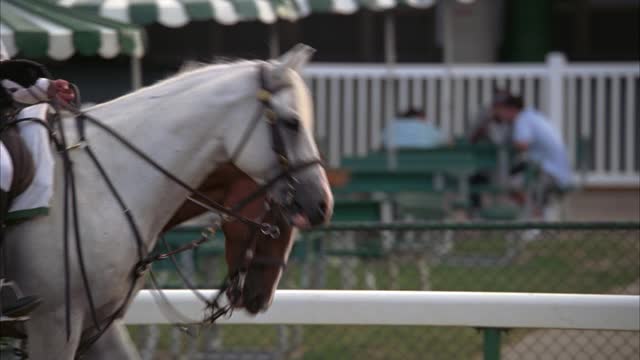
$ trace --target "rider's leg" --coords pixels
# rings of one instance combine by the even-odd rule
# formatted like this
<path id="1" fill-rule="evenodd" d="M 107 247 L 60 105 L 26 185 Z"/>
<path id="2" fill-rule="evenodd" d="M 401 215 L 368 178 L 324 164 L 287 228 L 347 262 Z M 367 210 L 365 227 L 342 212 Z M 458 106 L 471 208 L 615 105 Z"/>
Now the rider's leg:
<path id="1" fill-rule="evenodd" d="M 25 316 L 42 303 L 40 298 L 33 296 L 23 296 L 18 292 L 16 288 L 13 288 L 14 292 L 14 296 L 6 297 L 0 296 L 0 314 L 4 317 L 18 317 Z M 2 248 L 4 240 L 5 224 L 6 216 L 8 213 L 8 202 L 9 197 L 8 193 L 0 189 L 0 249 Z M 0 250 L 0 275 L 5 273 L 3 266 L 4 255 Z M 8 290 L 0 288 L 0 292 Z M 16 299 L 13 301 L 8 299 Z"/>

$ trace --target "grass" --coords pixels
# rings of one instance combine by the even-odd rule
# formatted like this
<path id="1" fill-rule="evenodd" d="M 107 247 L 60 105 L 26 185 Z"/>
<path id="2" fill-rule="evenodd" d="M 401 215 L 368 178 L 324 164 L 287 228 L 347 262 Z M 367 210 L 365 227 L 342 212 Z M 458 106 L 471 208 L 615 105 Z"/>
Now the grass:
<path id="1" fill-rule="evenodd" d="M 308 326 L 234 325 L 224 325 L 220 330 L 223 346 L 215 352 L 240 352 L 244 353 L 259 352 L 279 352 L 279 333 L 286 330 L 291 338 L 297 330 L 302 335 L 299 343 L 291 341 L 292 346 L 282 352 L 290 358 L 301 358 L 310 360 L 339 359 L 386 359 L 393 360 L 470 358 L 482 350 L 482 336 L 478 330 L 469 328 L 457 328 L 402 326 Z M 161 354 L 168 356 L 168 344 L 173 343 L 170 328 L 163 326 L 160 342 Z M 129 327 L 134 338 L 141 335 L 141 326 Z M 181 354 L 186 352 L 188 347 L 183 344 Z M 160 354 L 155 358 L 163 358 Z"/>
<path id="2" fill-rule="evenodd" d="M 455 233 L 455 245 L 450 253 L 428 266 L 430 290 L 459 291 L 497 291 L 571 293 L 610 293 L 640 279 L 640 243 L 637 232 L 570 232 L 554 231 L 540 234 L 532 241 L 526 243 L 509 261 L 492 264 L 473 262 L 479 259 L 499 259 L 516 244 L 524 244 L 521 233 Z M 436 327 L 384 326 L 234 326 L 219 327 L 224 349 L 285 352 L 289 358 L 318 359 L 466 359 L 478 356 L 482 350 L 482 335 L 475 329 Z M 383 257 L 354 261 L 346 272 L 344 260 L 352 257 L 330 257 L 324 264 L 324 284 L 317 281 L 319 271 L 317 257 L 307 258 L 311 263 L 307 281 L 313 287 L 342 289 L 345 275 L 354 289 L 367 289 L 366 274 L 373 275 L 378 289 L 422 290 L 419 267 L 428 248 L 420 250 L 394 250 Z M 279 288 L 299 288 L 303 277 L 303 270 L 299 263 L 293 262 Z M 164 326 L 159 344 L 161 349 L 168 349 L 171 340 L 170 331 Z M 518 337 L 507 337 L 505 341 L 516 341 L 527 334 L 520 331 Z M 447 261 L 445 257 L 471 259 L 466 262 Z M 342 241 L 345 237 L 334 237 L 328 245 Z M 279 345 L 283 339 L 288 339 L 288 346 Z M 140 329 L 132 329 L 139 335 Z"/>

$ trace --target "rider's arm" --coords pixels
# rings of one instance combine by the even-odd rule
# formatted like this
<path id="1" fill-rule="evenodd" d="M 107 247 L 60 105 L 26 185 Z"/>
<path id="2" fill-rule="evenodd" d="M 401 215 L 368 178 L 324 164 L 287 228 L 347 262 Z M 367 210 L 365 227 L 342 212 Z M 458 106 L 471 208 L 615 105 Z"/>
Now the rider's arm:
<path id="1" fill-rule="evenodd" d="M 40 64 L 33 62 L 22 60 L 9 60 L 0 62 L 0 84 L 4 89 L 6 93 L 10 95 L 13 101 L 22 104 L 29 105 L 49 100 L 48 90 L 50 85 L 50 80 L 46 79 L 46 72 Z"/>
<path id="2" fill-rule="evenodd" d="M 30 105 L 51 100 L 56 97 L 59 99 L 67 102 L 73 99 L 75 95 L 68 82 L 63 80 L 52 80 L 48 79 L 46 70 L 39 64 L 33 62 L 22 60 L 10 60 L 0 62 L 0 84 L 4 89 L 12 98 L 14 102 L 25 105 Z"/>
<path id="3" fill-rule="evenodd" d="M 51 80 L 44 78 L 38 78 L 32 86 L 24 87 L 14 81 L 7 79 L 2 80 L 1 84 L 10 95 L 14 101 L 21 104 L 30 105 L 42 102 L 50 101 L 49 90 L 51 84 Z"/>

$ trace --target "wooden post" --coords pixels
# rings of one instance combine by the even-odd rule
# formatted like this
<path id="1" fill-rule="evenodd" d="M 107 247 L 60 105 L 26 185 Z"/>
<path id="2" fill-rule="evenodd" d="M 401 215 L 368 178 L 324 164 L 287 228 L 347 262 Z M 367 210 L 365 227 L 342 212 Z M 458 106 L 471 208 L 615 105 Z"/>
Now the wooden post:
<path id="1" fill-rule="evenodd" d="M 131 78 L 131 86 L 133 91 L 137 90 L 141 88 L 143 83 L 142 68 L 141 59 L 140 57 L 132 56 L 130 60 Z"/>
<path id="2" fill-rule="evenodd" d="M 455 39 L 453 31 L 453 16 L 454 14 L 453 9 L 454 5 L 453 0 L 442 0 L 442 4 L 443 28 L 443 62 L 447 65 L 451 65 L 455 61 L 454 50 Z"/>
<path id="3" fill-rule="evenodd" d="M 445 66 L 445 75 L 442 80 L 441 87 L 441 127 L 448 138 L 453 138 L 452 103 L 452 80 L 451 67 L 455 61 L 454 46 L 455 41 L 453 31 L 453 9 L 454 5 L 453 0 L 443 0 L 439 6 L 442 6 L 443 36 L 443 62 Z"/>
<path id="4" fill-rule="evenodd" d="M 392 120 L 395 114 L 394 87 L 393 69 L 397 60 L 396 47 L 395 19 L 394 15 L 390 10 L 385 15 L 384 24 L 385 46 L 385 62 L 387 66 L 387 75 L 385 87 L 385 108 L 384 127 L 388 132 L 391 127 Z M 391 146 L 387 146 L 387 168 L 391 170 L 396 168 L 396 162 L 395 149 Z"/>
<path id="5" fill-rule="evenodd" d="M 275 23 L 269 26 L 269 44 L 270 58 L 273 59 L 277 58 L 280 54 L 280 46 L 278 30 L 278 25 L 279 24 Z"/>

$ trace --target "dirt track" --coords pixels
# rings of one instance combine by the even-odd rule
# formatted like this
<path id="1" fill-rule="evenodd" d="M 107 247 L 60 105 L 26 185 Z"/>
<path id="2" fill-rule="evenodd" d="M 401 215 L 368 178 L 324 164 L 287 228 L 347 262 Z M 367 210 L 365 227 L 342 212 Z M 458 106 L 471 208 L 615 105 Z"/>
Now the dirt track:
<path id="1" fill-rule="evenodd" d="M 565 220 L 582 221 L 614 221 L 629 220 L 636 221 L 640 220 L 640 190 L 596 190 L 580 191 L 570 194 L 564 199 L 565 213 Z"/>

